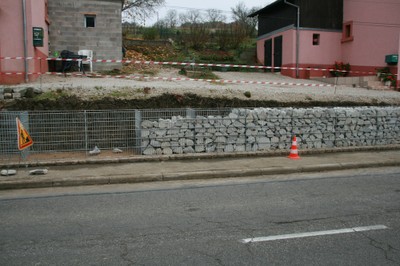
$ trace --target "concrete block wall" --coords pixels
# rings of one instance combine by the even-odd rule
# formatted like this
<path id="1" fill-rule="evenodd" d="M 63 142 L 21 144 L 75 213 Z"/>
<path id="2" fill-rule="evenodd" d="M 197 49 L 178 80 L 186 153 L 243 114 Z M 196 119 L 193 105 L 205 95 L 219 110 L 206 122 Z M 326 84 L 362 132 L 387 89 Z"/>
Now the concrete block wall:
<path id="1" fill-rule="evenodd" d="M 121 11 L 121 0 L 48 0 L 48 8 L 49 18 L 51 23 L 49 29 L 50 32 L 49 37 L 50 43 L 49 47 L 51 56 L 56 52 L 60 53 L 63 50 L 69 50 L 76 53 L 80 50 L 93 50 L 94 54 L 94 59 L 114 59 L 118 60 L 122 59 L 122 34 Z M 121 63 L 93 63 L 94 70 L 108 70 L 116 68 L 121 68 Z M 95 27 L 89 28 L 85 28 L 85 14 L 96 16 Z"/>

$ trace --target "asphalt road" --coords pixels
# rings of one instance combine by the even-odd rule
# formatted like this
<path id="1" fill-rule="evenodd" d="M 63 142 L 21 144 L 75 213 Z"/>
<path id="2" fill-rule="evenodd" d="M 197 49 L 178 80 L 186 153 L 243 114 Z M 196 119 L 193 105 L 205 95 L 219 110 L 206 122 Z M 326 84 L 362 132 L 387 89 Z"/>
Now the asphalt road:
<path id="1" fill-rule="evenodd" d="M 199 181 L 187 181 L 124 185 L 0 191 L 0 265 L 400 265 L 400 167 L 310 174 Z"/>

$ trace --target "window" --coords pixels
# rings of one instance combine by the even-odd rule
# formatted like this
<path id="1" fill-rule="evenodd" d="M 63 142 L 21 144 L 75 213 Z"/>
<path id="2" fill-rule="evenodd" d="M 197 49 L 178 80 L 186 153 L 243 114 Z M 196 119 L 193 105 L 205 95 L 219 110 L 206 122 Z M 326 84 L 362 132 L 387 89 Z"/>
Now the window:
<path id="1" fill-rule="evenodd" d="M 349 24 L 347 25 L 345 25 L 345 38 L 350 38 L 351 36 L 351 25 Z"/>
<path id="2" fill-rule="evenodd" d="M 316 46 L 320 44 L 320 34 L 313 34 L 313 39 L 312 41 L 314 46 Z"/>
<path id="3" fill-rule="evenodd" d="M 89 14 L 85 15 L 85 27 L 88 28 L 95 27 L 95 25 L 96 15 L 87 15 Z"/>
<path id="4" fill-rule="evenodd" d="M 353 36 L 353 22 L 351 21 L 352 22 L 347 22 L 343 24 L 342 35 L 342 43 L 345 42 L 353 41 L 354 37 Z"/>

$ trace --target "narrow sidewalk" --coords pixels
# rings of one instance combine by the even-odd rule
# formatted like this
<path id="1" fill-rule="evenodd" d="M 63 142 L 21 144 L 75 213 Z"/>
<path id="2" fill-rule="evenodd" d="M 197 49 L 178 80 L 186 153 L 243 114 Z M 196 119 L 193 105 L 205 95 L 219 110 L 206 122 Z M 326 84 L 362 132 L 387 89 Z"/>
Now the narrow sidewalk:
<path id="1" fill-rule="evenodd" d="M 122 163 L 105 163 L 53 166 L 12 168 L 17 170 L 17 174 L 12 176 L 0 176 L 0 190 L 11 189 L 92 185 L 161 181 L 218 178 L 254 176 L 276 174 L 285 174 L 301 172 L 315 172 L 373 167 L 400 166 L 400 150 L 389 150 L 385 151 L 344 152 L 302 155 L 300 160 L 290 160 L 286 156 L 242 157 L 220 158 L 198 158 L 181 160 L 149 161 Z M 30 175 L 28 171 L 45 168 L 49 170 L 46 175 Z"/>

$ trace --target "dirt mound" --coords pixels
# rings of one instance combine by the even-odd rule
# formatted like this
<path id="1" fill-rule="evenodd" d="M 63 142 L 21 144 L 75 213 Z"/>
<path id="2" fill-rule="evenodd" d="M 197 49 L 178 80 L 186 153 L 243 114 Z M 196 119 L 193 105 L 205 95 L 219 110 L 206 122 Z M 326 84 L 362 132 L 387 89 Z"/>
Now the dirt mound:
<path id="1" fill-rule="evenodd" d="M 7 102 L 3 108 L 9 110 L 96 110 L 119 109 L 148 109 L 171 108 L 215 108 L 238 107 L 308 107 L 323 106 L 327 107 L 334 106 L 386 106 L 387 104 L 380 102 L 373 103 L 367 102 L 335 101 L 331 102 L 315 101 L 311 100 L 307 101 L 280 102 L 272 100 L 260 100 L 232 98 L 227 98 L 223 97 L 219 98 L 204 97 L 194 94 L 172 94 L 166 93 L 161 95 L 145 99 L 119 99 L 108 97 L 96 100 L 84 100 L 74 96 L 61 97 L 55 100 L 50 100 L 20 99 L 13 101 Z"/>

